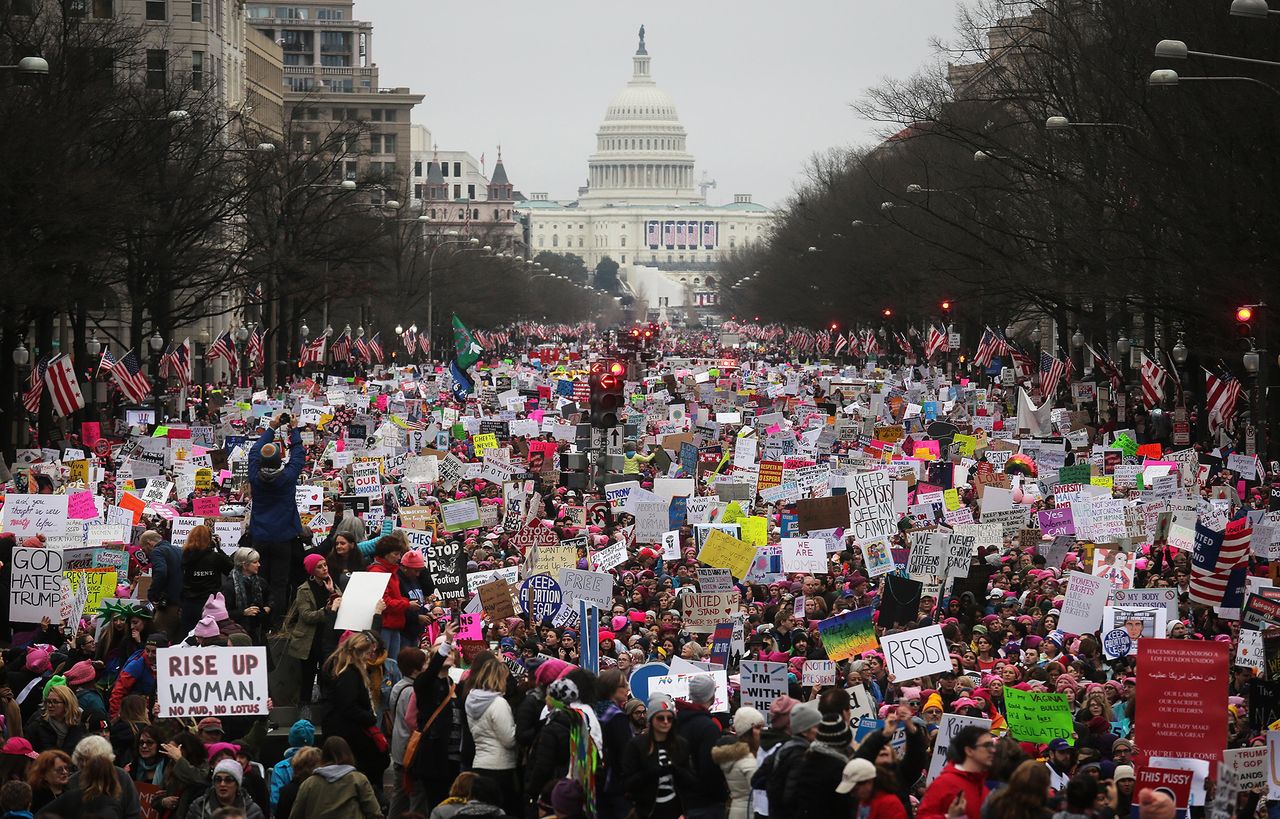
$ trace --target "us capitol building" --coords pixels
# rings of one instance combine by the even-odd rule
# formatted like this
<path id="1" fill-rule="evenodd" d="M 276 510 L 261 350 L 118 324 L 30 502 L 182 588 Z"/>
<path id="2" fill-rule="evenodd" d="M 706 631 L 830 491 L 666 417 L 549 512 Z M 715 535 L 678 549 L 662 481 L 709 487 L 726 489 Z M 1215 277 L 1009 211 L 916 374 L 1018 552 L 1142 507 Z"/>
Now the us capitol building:
<path id="1" fill-rule="evenodd" d="M 597 133 L 596 151 L 588 158 L 588 184 L 579 189 L 577 201 L 553 201 L 541 192 L 515 204 L 525 226 L 530 256 L 546 251 L 577 254 L 591 270 L 606 256 L 619 264 L 619 278 L 651 317 L 678 322 L 690 317 L 716 313 L 718 293 L 717 262 L 723 255 L 766 239 L 772 212 L 751 200 L 751 194 L 734 194 L 731 204 L 709 205 L 705 193 L 717 183 L 695 177 L 695 163 L 672 99 L 653 82 L 642 26 L 630 81 L 611 101 Z"/>

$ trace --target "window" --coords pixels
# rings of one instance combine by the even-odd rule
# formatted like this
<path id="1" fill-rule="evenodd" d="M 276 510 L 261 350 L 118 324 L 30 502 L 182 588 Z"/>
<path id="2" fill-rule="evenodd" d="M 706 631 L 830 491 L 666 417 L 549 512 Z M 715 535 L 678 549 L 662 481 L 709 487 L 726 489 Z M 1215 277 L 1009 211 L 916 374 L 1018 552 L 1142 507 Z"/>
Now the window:
<path id="1" fill-rule="evenodd" d="M 167 20 L 167 0 L 146 0 L 145 11 L 145 19 L 151 21 L 162 21 Z"/>
<path id="2" fill-rule="evenodd" d="M 422 161 L 414 161 L 414 176 L 419 178 L 423 176 L 422 167 Z M 420 196 L 417 198 L 421 198 Z"/>
<path id="3" fill-rule="evenodd" d="M 416 183 L 414 186 L 414 198 L 419 200 L 423 199 L 423 185 L 420 183 Z"/>
<path id="4" fill-rule="evenodd" d="M 626 264 L 626 255 L 622 253 L 621 258 L 621 262 L 622 264 Z"/>
<path id="5" fill-rule="evenodd" d="M 93 17 L 101 19 L 113 18 L 114 14 L 114 7 L 113 0 L 93 0 L 92 6 L 93 10 Z"/>
<path id="6" fill-rule="evenodd" d="M 357 177 L 357 162 L 354 160 L 349 160 L 344 162 L 344 178 L 347 180 L 355 181 Z"/>
<path id="7" fill-rule="evenodd" d="M 148 49 L 146 53 L 146 85 L 147 89 L 164 90 L 167 86 L 167 51 L 162 49 Z"/>
<path id="8" fill-rule="evenodd" d="M 461 163 L 459 162 L 453 162 L 453 176 L 458 177 L 462 176 Z"/>
<path id="9" fill-rule="evenodd" d="M 314 66 L 314 61 L 313 55 L 300 53 L 283 54 L 283 65 L 288 66 Z"/>
<path id="10" fill-rule="evenodd" d="M 194 89 L 199 90 L 204 87 L 204 52 L 200 51 L 193 51 L 191 55 L 192 62 L 191 87 Z"/>
<path id="11" fill-rule="evenodd" d="M 308 19 L 308 9 L 305 7 L 277 7 L 276 12 L 276 16 L 283 19 L 287 19 L 304 20 Z"/>
<path id="12" fill-rule="evenodd" d="M 731 236 L 729 238 L 729 246 L 730 248 L 734 248 L 736 246 L 735 241 L 735 237 Z"/>
<path id="13" fill-rule="evenodd" d="M 440 165 L 441 169 L 441 173 L 444 178 L 449 176 L 449 162 L 441 162 Z"/>
<path id="14" fill-rule="evenodd" d="M 350 67 L 350 57 L 346 55 L 338 55 L 322 54 L 321 59 L 321 65 L 331 67 Z"/>
<path id="15" fill-rule="evenodd" d="M 191 22 L 201 22 L 203 19 L 203 0 L 191 0 Z"/>
<path id="16" fill-rule="evenodd" d="M 620 246 L 625 248 L 626 244 L 626 237 L 621 235 L 620 240 Z"/>
<path id="17" fill-rule="evenodd" d="M 581 247 L 580 248 L 584 246 L 584 238 L 579 236 L 578 241 L 578 247 Z"/>
<path id="18" fill-rule="evenodd" d="M 342 9 L 320 8 L 316 10 L 316 19 L 321 20 L 341 20 L 345 19 L 345 11 Z"/>
<path id="19" fill-rule="evenodd" d="M 545 247 L 545 236 L 540 234 L 537 239 L 537 245 L 540 247 Z"/>
<path id="20" fill-rule="evenodd" d="M 453 198 L 456 200 L 461 198 L 461 185 L 456 183 L 453 187 Z"/>
<path id="21" fill-rule="evenodd" d="M 467 195 L 469 199 L 476 199 L 475 184 L 468 184 L 467 189 Z"/>
<path id="22" fill-rule="evenodd" d="M 472 216 L 471 218 L 475 220 L 479 220 L 480 216 L 480 212 L 478 208 L 472 210 Z"/>
<path id="23" fill-rule="evenodd" d="M 247 17 L 251 19 L 269 19 L 273 17 L 271 7 L 267 6 L 249 6 L 247 10 Z"/>
<path id="24" fill-rule="evenodd" d="M 394 154 L 396 150 L 396 138 L 394 134 L 373 134 L 371 137 L 371 148 L 374 153 Z"/>
<path id="25" fill-rule="evenodd" d="M 333 53 L 345 53 L 349 54 L 351 50 L 351 41 L 349 32 L 337 32 L 323 31 L 321 34 L 321 51 Z"/>
<path id="26" fill-rule="evenodd" d="M 358 120 L 357 110 L 349 108 L 333 108 L 333 120 L 339 122 L 354 121 Z"/>

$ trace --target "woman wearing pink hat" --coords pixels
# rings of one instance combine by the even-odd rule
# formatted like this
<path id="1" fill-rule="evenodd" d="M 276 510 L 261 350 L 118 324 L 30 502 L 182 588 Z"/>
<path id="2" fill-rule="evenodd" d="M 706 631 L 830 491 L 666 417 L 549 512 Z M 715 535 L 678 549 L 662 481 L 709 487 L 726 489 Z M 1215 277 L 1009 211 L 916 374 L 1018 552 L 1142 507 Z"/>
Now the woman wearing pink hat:
<path id="1" fill-rule="evenodd" d="M 332 627 L 343 596 L 330 573 L 326 558 L 315 552 L 304 557 L 303 564 L 308 578 L 298 588 L 293 602 L 282 626 L 282 632 L 288 636 L 286 660 L 281 666 L 292 666 L 293 677 L 299 684 L 273 686 L 273 698 L 276 703 L 284 705 L 296 704 L 300 695 L 304 701 L 310 701 L 320 662 L 336 648 L 337 631 Z"/>

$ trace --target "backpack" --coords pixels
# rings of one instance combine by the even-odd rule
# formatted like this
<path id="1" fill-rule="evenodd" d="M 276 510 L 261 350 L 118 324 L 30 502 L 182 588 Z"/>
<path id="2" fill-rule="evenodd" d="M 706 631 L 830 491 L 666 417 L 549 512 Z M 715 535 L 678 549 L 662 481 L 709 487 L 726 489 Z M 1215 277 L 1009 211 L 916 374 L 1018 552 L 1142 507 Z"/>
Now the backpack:
<path id="1" fill-rule="evenodd" d="M 778 809 L 784 805 L 784 792 L 792 766 L 801 758 L 808 747 L 808 743 L 801 738 L 793 737 L 785 743 L 770 757 L 774 762 L 762 786 L 768 797 L 771 817 L 778 817 L 783 815 Z M 755 787 L 755 776 L 751 784 Z"/>

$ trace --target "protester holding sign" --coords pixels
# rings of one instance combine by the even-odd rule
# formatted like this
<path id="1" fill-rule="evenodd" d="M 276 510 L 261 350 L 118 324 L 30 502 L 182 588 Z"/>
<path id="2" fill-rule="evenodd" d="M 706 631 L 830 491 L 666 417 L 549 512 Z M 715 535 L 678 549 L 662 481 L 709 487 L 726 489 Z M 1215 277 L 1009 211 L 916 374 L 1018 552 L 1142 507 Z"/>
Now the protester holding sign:
<path id="1" fill-rule="evenodd" d="M 294 425 L 294 419 L 287 413 L 278 413 L 249 451 L 247 477 L 251 488 L 254 505 L 247 532 L 254 546 L 263 557 L 263 575 L 269 584 L 271 609 L 278 613 L 269 620 L 272 627 L 278 627 L 287 608 L 291 579 L 295 583 L 302 578 L 290 575 L 300 563 L 302 527 L 295 500 L 296 491 L 306 458 L 300 431 Z M 283 446 L 275 440 L 281 425 L 288 430 L 288 462 L 283 461 Z"/>

